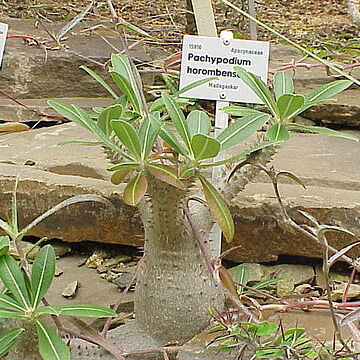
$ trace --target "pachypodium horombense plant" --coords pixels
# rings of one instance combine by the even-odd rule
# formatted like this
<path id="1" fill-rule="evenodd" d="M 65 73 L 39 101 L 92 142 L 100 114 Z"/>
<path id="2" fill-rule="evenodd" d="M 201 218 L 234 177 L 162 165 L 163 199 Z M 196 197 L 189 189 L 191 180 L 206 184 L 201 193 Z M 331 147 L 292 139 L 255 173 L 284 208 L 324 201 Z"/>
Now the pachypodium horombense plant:
<path id="1" fill-rule="evenodd" d="M 108 169 L 113 172 L 111 180 L 114 184 L 127 183 L 123 193 L 124 203 L 138 207 L 145 231 L 145 258 L 135 291 L 135 312 L 138 323 L 155 337 L 166 343 L 170 341 L 185 342 L 208 324 L 209 316 L 206 309 L 211 305 L 221 310 L 223 303 L 222 291 L 213 280 L 205 261 L 198 248 L 192 225 L 196 226 L 203 238 L 207 239 L 215 221 L 219 224 L 226 240 L 231 241 L 234 235 L 234 224 L 228 204 L 261 170 L 251 164 L 257 162 L 264 165 L 270 160 L 278 146 L 288 138 L 288 131 L 300 128 L 288 120 L 314 104 L 328 100 L 351 85 L 351 81 L 340 80 L 324 86 L 307 97 L 293 94 L 292 78 L 286 73 L 278 73 L 274 79 L 275 99 L 262 80 L 240 68 L 235 68 L 241 78 L 258 96 L 266 105 L 270 113 L 239 107 L 224 108 L 226 112 L 240 117 L 217 135 L 214 135 L 210 118 L 204 111 L 194 110 L 186 113 L 182 110 L 190 101 L 180 97 L 184 91 L 214 79 L 205 79 L 171 94 L 165 92 L 151 104 L 146 102 L 139 75 L 131 61 L 121 53 L 111 56 L 110 75 L 123 95 L 118 95 L 108 84 L 90 69 L 82 67 L 114 96 L 114 104 L 106 108 L 95 108 L 91 115 L 75 105 L 69 105 L 49 100 L 50 105 L 61 114 L 98 136 L 97 144 L 102 145 L 113 165 Z M 215 186 L 205 175 L 207 168 L 233 163 L 233 167 L 250 155 L 251 161 Z M 267 132 L 261 132 L 252 148 L 234 155 L 234 147 L 268 126 Z M 322 128 L 307 128 L 301 129 L 356 139 L 349 135 Z M 198 184 L 206 201 L 193 201 Z M 191 225 L 183 210 L 188 208 L 193 220 Z M 223 161 L 213 161 L 221 153 L 226 154 Z M 88 144 L 76 140 L 67 143 Z M 230 148 L 233 155 L 226 155 Z"/>

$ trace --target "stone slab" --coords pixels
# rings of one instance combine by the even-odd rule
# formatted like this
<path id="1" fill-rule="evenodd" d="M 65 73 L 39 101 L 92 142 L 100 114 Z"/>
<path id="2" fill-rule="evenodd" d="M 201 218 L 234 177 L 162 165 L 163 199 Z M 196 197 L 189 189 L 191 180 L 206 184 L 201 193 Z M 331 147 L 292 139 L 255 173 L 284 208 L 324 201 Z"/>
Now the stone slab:
<path id="1" fill-rule="evenodd" d="M 124 51 L 123 40 L 116 31 L 112 30 L 114 24 L 95 22 L 81 22 L 68 36 L 68 40 L 62 41 L 59 47 L 57 43 L 45 44 L 48 47 L 25 44 L 21 38 L 9 38 L 6 44 L 0 76 L 0 89 L 16 98 L 80 97 L 109 96 L 107 92 L 83 70 L 79 69 L 79 65 L 85 65 L 91 68 L 104 78 L 109 79 L 105 66 L 109 59 L 111 53 Z M 36 26 L 35 20 L 2 19 L 2 21 L 9 24 L 9 36 L 31 36 L 41 40 L 51 38 L 41 27 Z M 132 57 L 141 62 L 150 60 L 145 51 L 138 45 L 128 50 Z M 45 24 L 50 33 L 56 34 L 64 24 Z M 101 24 L 101 27 L 90 32 L 85 30 Z"/>
<path id="2" fill-rule="evenodd" d="M 6 164 L 0 164 L 1 177 L 0 182 L 0 189 L 1 217 L 5 219 L 10 210 L 10 201 L 15 179 L 20 174 L 18 192 L 19 226 L 24 227 L 38 216 L 58 203 L 72 196 L 80 194 L 98 194 L 110 200 L 114 207 L 94 202 L 86 202 L 73 205 L 59 211 L 36 226 L 28 235 L 62 239 L 69 242 L 92 241 L 107 243 L 141 246 L 143 242 L 143 233 L 142 226 L 135 208 L 124 205 L 120 195 L 122 187 L 116 187 L 103 180 L 67 175 L 60 175 L 36 169 L 26 166 L 21 169 L 17 166 Z"/>
<path id="3" fill-rule="evenodd" d="M 99 146 L 59 145 L 62 142 L 71 140 L 90 141 L 96 140 L 96 137 L 91 134 L 81 127 L 73 123 L 68 123 L 47 128 L 36 129 L 20 134 L 9 134 L 0 136 L 0 163 L 12 164 L 17 166 L 20 173 L 26 168 L 30 166 L 34 170 L 43 170 L 52 173 L 63 175 L 79 176 L 85 178 L 108 180 L 110 174 L 105 170 L 110 164 L 106 159 L 101 147 Z"/>
<path id="4" fill-rule="evenodd" d="M 0 120 L 4 121 L 25 122 L 36 122 L 40 120 L 43 122 L 67 122 L 67 119 L 59 120 L 49 117 L 41 117 L 34 112 L 20 105 L 9 99 L 0 98 Z M 75 104 L 85 110 L 90 112 L 93 107 L 105 107 L 112 104 L 113 100 L 109 98 L 78 98 L 70 98 L 52 99 L 54 100 L 58 100 L 68 104 Z M 46 104 L 49 99 L 43 99 L 22 99 L 21 102 L 29 108 L 35 111 L 51 115 L 59 115 L 51 107 Z"/>
<path id="5" fill-rule="evenodd" d="M 20 182 L 18 192 L 20 223 L 25 225 L 35 217 L 66 198 L 76 194 L 93 193 L 104 196 L 114 204 L 115 211 L 100 204 L 88 203 L 74 205 L 47 219 L 33 230 L 32 235 L 63 239 L 70 242 L 85 241 L 85 240 L 138 246 L 143 244 L 143 233 L 141 223 L 136 210 L 124 204 L 120 195 L 123 187 L 110 184 L 108 180 L 109 175 L 106 171 L 107 163 L 99 147 L 57 146 L 60 141 L 75 139 L 92 140 L 91 136 L 75 124 L 70 123 L 48 128 L 44 128 L 21 133 L 0 136 L 0 174 L 0 215 L 4 217 L 10 208 L 10 199 L 15 177 L 20 174 Z M 294 134 L 293 139 L 280 149 L 275 159 L 276 168 L 293 172 L 307 184 L 307 190 L 286 181 L 280 185 L 280 190 L 290 214 L 300 221 L 305 220 L 297 214 L 297 209 L 302 209 L 314 215 L 322 223 L 343 226 L 359 235 L 360 203 L 360 159 L 359 144 L 338 138 L 331 138 L 318 135 Z M 286 233 L 277 225 L 276 218 L 278 207 L 271 187 L 266 177 L 261 177 L 258 183 L 250 184 L 232 204 L 232 211 L 234 216 L 236 229 L 235 240 L 225 248 L 241 244 L 242 248 L 231 253 L 229 257 L 235 261 L 257 262 L 274 260 L 280 255 L 295 255 L 319 257 L 321 253 L 320 248 L 303 237 Z M 356 240 L 348 236 L 329 237 L 332 244 L 338 248 Z M 359 131 L 350 132 L 359 135 Z M 354 252 L 360 255 L 360 251 Z"/>

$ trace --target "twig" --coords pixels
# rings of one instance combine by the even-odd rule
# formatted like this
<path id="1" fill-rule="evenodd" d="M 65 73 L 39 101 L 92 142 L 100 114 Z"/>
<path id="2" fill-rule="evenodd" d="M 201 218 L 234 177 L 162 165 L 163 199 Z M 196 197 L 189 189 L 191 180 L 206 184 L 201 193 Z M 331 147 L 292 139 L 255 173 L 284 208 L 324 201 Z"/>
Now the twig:
<path id="1" fill-rule="evenodd" d="M 32 112 L 39 116 L 44 117 L 52 118 L 57 119 L 65 119 L 65 117 L 61 115 L 52 115 L 45 113 L 39 111 L 31 108 L 27 105 L 16 99 L 10 95 L 1 90 L 0 89 L 0 94 L 1 94 L 19 105 Z"/>
<path id="2" fill-rule="evenodd" d="M 314 68 L 329 68 L 329 66 L 325 64 L 321 63 L 312 64 L 302 63 L 298 63 L 294 64 L 291 64 L 285 65 L 274 70 L 269 70 L 269 73 L 274 74 L 275 72 L 293 69 L 300 68 L 305 68 L 309 70 L 313 69 Z M 343 65 L 337 64 L 336 65 L 337 67 L 343 70 L 347 70 L 352 69 L 358 67 L 360 67 L 360 62 L 353 62 L 355 63 Z"/>
<path id="3" fill-rule="evenodd" d="M 119 17 L 116 12 L 114 8 L 111 0 L 106 0 L 107 3 L 112 17 L 112 20 L 116 22 L 119 20 Z"/>
<path id="4" fill-rule="evenodd" d="M 323 269 L 326 289 L 328 304 L 329 302 L 329 308 L 334 328 L 334 332 L 336 336 L 339 340 L 345 349 L 351 354 L 351 350 L 345 342 L 341 335 L 340 329 L 337 321 L 333 303 L 331 297 L 331 291 L 329 277 L 329 267 L 328 263 L 329 255 L 329 250 L 327 240 L 324 231 L 319 230 L 317 233 L 319 239 L 323 245 Z"/>

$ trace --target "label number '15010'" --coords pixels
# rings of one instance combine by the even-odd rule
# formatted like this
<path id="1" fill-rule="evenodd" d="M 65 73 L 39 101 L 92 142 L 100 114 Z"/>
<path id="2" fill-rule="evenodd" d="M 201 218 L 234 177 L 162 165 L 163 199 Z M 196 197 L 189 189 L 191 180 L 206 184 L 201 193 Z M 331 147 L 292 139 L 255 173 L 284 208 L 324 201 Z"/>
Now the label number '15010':
<path id="1" fill-rule="evenodd" d="M 202 45 L 201 44 L 197 44 L 191 43 L 187 46 L 189 46 L 189 49 L 196 50 L 194 49 L 199 50 L 200 50 L 202 49 Z"/>

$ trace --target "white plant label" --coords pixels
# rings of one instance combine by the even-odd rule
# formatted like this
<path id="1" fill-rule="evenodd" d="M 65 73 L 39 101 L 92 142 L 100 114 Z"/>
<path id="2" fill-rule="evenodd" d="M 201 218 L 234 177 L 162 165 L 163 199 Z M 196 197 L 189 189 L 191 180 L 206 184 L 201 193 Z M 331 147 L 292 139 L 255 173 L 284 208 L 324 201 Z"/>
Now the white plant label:
<path id="1" fill-rule="evenodd" d="M 217 79 L 185 92 L 181 96 L 187 98 L 192 98 L 210 100 L 238 102 L 261 104 L 263 103 L 256 95 L 240 78 L 234 70 L 234 66 L 238 66 L 254 74 L 259 77 L 266 83 L 267 79 L 269 56 L 269 42 L 218 38 L 189 35 L 185 35 L 183 40 L 182 57 L 180 79 L 180 89 L 196 81 L 207 78 L 216 77 Z"/>
<path id="2" fill-rule="evenodd" d="M 8 29 L 8 25 L 4 23 L 0 23 L 0 67 L 1 69 L 2 60 L 5 47 L 6 40 L 7 36 Z"/>

